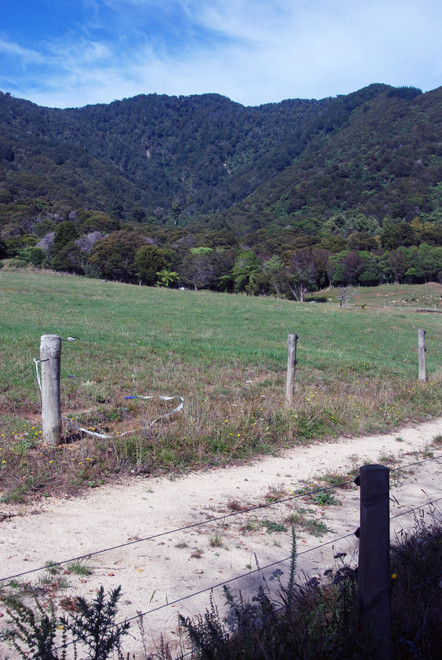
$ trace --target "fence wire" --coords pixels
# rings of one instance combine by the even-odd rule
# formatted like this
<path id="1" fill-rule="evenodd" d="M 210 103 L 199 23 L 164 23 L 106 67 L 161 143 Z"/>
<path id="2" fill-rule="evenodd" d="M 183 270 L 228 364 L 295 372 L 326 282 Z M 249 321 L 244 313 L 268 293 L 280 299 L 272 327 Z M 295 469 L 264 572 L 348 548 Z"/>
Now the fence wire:
<path id="1" fill-rule="evenodd" d="M 392 598 L 392 602 L 396 602 L 400 600 L 407 595 L 417 590 L 428 583 L 435 579 L 436 579 L 441 576 L 442 576 L 442 570 L 439 570 L 439 571 L 430 577 L 403 593 L 399 595 Z"/>
<path id="2" fill-rule="evenodd" d="M 141 539 L 137 539 L 103 549 L 87 553 L 83 555 L 53 563 L 49 565 L 43 566 L 6 577 L 0 579 L 0 583 L 9 580 L 14 579 L 37 572 L 69 563 L 86 559 L 115 550 L 130 546 L 191 529 L 241 515 L 246 515 L 249 513 L 271 507 L 308 496 L 328 491 L 351 484 L 353 479 L 327 487 L 319 487 L 309 491 L 303 491 L 302 493 L 263 504 L 253 506 L 247 509 L 226 514 L 188 525 L 145 537 Z"/>
<path id="3" fill-rule="evenodd" d="M 260 573 L 273 567 L 291 560 L 291 555 L 289 556 L 261 567 L 261 566 L 248 572 L 219 583 L 212 585 L 193 593 L 179 598 L 175 600 L 139 614 L 127 620 L 127 621 L 131 621 L 184 601 L 226 585 L 238 580 L 248 577 L 253 574 Z M 347 534 L 311 548 L 296 553 L 296 557 L 315 551 L 321 548 L 347 538 L 354 536 L 354 533 Z M 120 625 L 124 622 L 121 622 L 116 625 Z"/>
<path id="4" fill-rule="evenodd" d="M 113 546 L 95 551 L 40 567 L 5 577 L 0 578 L 0 584 L 6 581 L 18 578 L 51 568 L 82 560 L 133 545 L 153 540 L 158 538 L 216 522 L 240 515 L 246 515 L 252 512 L 264 509 L 295 500 L 336 489 L 345 487 L 354 483 L 354 479 L 349 479 L 330 486 L 323 486 L 310 490 L 301 492 L 295 495 L 247 508 L 247 509 L 226 514 L 188 525 L 145 537 L 141 539 L 137 539 Z M 441 460 L 442 455 L 426 459 L 392 469 L 391 473 L 424 463 Z M 391 520 L 433 503 L 429 502 L 392 517 Z M 442 497 L 434 501 L 434 503 L 439 501 Z"/>

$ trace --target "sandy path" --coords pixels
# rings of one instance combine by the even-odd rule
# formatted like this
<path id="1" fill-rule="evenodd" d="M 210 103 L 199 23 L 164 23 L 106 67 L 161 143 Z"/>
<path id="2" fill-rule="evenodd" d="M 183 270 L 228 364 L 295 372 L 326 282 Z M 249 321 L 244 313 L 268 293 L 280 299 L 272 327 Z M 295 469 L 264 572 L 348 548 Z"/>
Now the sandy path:
<path id="1" fill-rule="evenodd" d="M 329 472 L 346 474 L 348 470 L 365 462 L 378 463 L 383 455 L 394 456 L 398 465 L 406 465 L 423 459 L 422 452 L 442 430 L 442 419 L 385 435 L 341 439 L 288 450 L 278 457 L 266 457 L 246 466 L 208 470 L 172 480 L 168 478 L 137 478 L 88 492 L 82 497 L 69 499 L 49 498 L 31 506 L 0 506 L 0 513 L 12 515 L 0 523 L 0 570 L 2 578 L 43 566 L 48 561 L 61 561 L 206 521 L 206 524 L 136 543 L 91 557 L 92 575 L 86 577 L 68 575 L 70 587 L 59 596 L 81 594 L 91 597 L 102 583 L 106 590 L 121 584 L 123 588 L 121 618 L 156 608 L 247 572 L 258 563 L 262 567 L 290 556 L 290 532 L 270 533 L 258 522 L 264 520 L 281 523 L 301 505 L 307 518 L 324 522 L 330 530 L 320 538 L 298 531 L 298 571 L 320 576 L 332 563 L 336 552 L 346 552 L 349 559 L 358 545 L 353 533 L 359 524 L 359 493 L 356 487 L 332 491 L 341 505 L 323 507 L 306 500 L 284 502 L 265 509 L 216 521 L 208 519 L 231 513 L 228 503 L 234 500 L 242 505 L 253 506 L 264 503 L 271 487 L 292 493 L 306 480 L 312 483 L 315 476 Z M 400 479 L 392 479 L 391 515 L 396 514 L 442 496 L 442 460 L 431 460 L 400 473 Z M 177 611 L 188 614 L 204 610 L 210 595 L 206 593 L 164 608 L 146 617 L 144 626 L 157 640 L 161 632 L 176 641 Z M 231 584 L 246 593 L 262 580 L 262 573 L 257 572 Z M 127 647 L 143 658 L 136 624 Z M 413 524 L 413 514 L 407 514 L 392 522 L 393 535 L 401 526 Z M 312 552 L 300 553 L 347 534 L 351 536 Z M 15 658 L 13 654 L 0 644 L 0 658 Z M 41 572 L 20 578 L 36 582 Z M 268 570 L 280 567 L 287 575 L 287 563 Z M 437 447 L 432 447 L 436 457 L 442 453 Z"/>

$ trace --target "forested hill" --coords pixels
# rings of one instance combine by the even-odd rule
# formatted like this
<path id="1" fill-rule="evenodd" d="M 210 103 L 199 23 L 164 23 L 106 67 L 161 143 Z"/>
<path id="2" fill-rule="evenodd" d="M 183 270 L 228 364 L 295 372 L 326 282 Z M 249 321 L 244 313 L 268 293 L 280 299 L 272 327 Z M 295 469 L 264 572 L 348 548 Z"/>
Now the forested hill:
<path id="1" fill-rule="evenodd" d="M 126 217 L 138 209 L 144 209 L 155 222 L 166 223 L 171 219 L 186 222 L 195 215 L 225 208 L 244 197 L 289 165 L 303 151 L 307 125 L 324 114 L 332 101 L 287 101 L 255 108 L 247 108 L 218 95 L 210 94 L 201 96 L 175 97 L 151 95 L 76 109 L 60 110 L 43 108 L 7 95 L 0 95 L 3 164 L 6 189 L 12 184 L 25 196 L 32 195 L 89 206 Z"/>
<path id="2" fill-rule="evenodd" d="M 179 273 L 175 282 L 191 281 L 194 286 L 231 287 L 236 280 L 227 276 L 241 250 L 252 250 L 260 266 L 275 257 L 272 267 L 286 268 L 295 250 L 325 250 L 326 254 L 315 253 L 318 286 L 338 278 L 336 268 L 349 250 L 357 253 L 362 261 L 383 259 L 383 252 L 425 244 L 432 249 L 442 242 L 442 87 L 424 94 L 417 88 L 373 84 L 352 94 L 319 100 L 291 100 L 249 108 L 216 94 L 187 96 L 143 95 L 111 103 L 62 110 L 41 107 L 0 92 L 0 259 L 11 257 L 60 269 L 155 284 L 155 274 L 163 270 Z M 438 276 L 442 268 L 437 262 L 413 275 L 413 254 L 411 250 L 395 273 L 382 265 L 354 281 L 374 283 L 383 279 L 407 277 L 419 281 Z M 145 264 L 157 249 L 164 251 L 147 278 L 133 260 L 141 247 Z M 210 263 L 210 276 L 195 277 L 196 263 Z M 127 256 L 110 257 L 117 246 L 126 245 Z M 218 250 L 230 250 L 228 260 Z"/>
<path id="3" fill-rule="evenodd" d="M 229 221 L 243 230 L 281 220 L 313 216 L 320 224 L 328 215 L 341 211 L 364 212 L 382 219 L 385 215 L 409 219 L 417 213 L 431 214 L 435 207 L 441 172 L 438 152 L 442 131 L 442 88 L 424 95 L 414 88 L 394 88 L 377 84 L 349 95 L 317 101 L 291 100 L 255 107 L 245 107 L 217 94 L 183 97 L 149 95 L 76 109 L 59 110 L 46 108 L 0 93 L 0 184 L 5 199 L 25 203 L 40 197 L 52 205 L 100 209 L 123 219 L 147 217 L 156 224 L 183 224 L 194 218 L 224 210 L 254 194 L 253 200 L 228 213 Z"/>
<path id="4" fill-rule="evenodd" d="M 391 89 L 378 94 L 366 102 L 360 102 L 360 93 L 337 99 L 324 115 L 326 122 L 310 138 L 302 152 L 290 165 L 260 188 L 251 197 L 228 212 L 225 216 L 231 221 L 239 222 L 245 230 L 253 224 L 264 226 L 278 218 L 284 226 L 288 219 L 310 233 L 318 232 L 325 220 L 334 214 L 374 216 L 380 223 L 386 218 L 409 221 L 416 217 L 432 221 L 442 221 L 442 87 L 432 92 L 408 98 L 406 90 Z"/>

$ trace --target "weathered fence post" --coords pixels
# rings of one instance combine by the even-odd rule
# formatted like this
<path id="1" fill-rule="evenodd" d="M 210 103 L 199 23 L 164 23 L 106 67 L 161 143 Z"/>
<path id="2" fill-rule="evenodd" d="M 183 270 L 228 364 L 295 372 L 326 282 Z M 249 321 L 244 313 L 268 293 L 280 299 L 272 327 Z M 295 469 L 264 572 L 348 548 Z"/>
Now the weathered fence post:
<path id="1" fill-rule="evenodd" d="M 359 476 L 360 494 L 360 521 L 359 540 L 360 538 L 358 577 L 360 617 L 361 628 L 369 634 L 376 647 L 376 659 L 388 660 L 392 657 L 391 640 L 391 619 L 390 596 L 391 585 L 390 568 L 389 492 L 389 468 L 381 465 L 369 465 L 361 467 Z"/>
<path id="2" fill-rule="evenodd" d="M 419 381 L 426 381 L 426 372 L 425 355 L 426 351 L 425 338 L 426 331 L 423 329 L 418 329 L 418 351 L 419 373 Z"/>
<path id="3" fill-rule="evenodd" d="M 42 436 L 45 443 L 52 446 L 60 444 L 61 430 L 60 380 L 61 338 L 57 335 L 42 335 L 40 345 L 41 379 L 42 411 Z"/>
<path id="4" fill-rule="evenodd" d="M 296 351 L 298 335 L 294 334 L 288 334 L 288 356 L 287 371 L 286 394 L 286 399 L 289 405 L 293 406 L 294 402 L 295 386 L 296 357 Z"/>

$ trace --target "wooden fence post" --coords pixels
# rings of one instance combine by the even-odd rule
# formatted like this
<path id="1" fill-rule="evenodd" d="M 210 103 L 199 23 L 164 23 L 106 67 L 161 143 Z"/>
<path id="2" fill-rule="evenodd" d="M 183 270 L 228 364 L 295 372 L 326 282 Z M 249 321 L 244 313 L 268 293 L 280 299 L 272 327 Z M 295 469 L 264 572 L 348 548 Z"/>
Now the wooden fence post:
<path id="1" fill-rule="evenodd" d="M 42 436 L 45 443 L 51 446 L 55 446 L 60 443 L 61 431 L 60 379 L 61 338 L 56 335 L 42 335 L 40 345 L 41 379 L 42 411 Z"/>
<path id="2" fill-rule="evenodd" d="M 426 372 L 425 355 L 426 351 L 425 338 L 426 331 L 423 329 L 418 329 L 418 351 L 419 373 L 419 381 L 426 381 Z"/>
<path id="3" fill-rule="evenodd" d="M 359 540 L 360 538 L 358 577 L 360 617 L 361 628 L 369 634 L 375 645 L 376 658 L 380 660 L 388 660 L 392 657 L 391 638 L 391 612 L 390 599 L 391 593 L 390 554 L 389 503 L 389 468 L 381 465 L 369 465 L 361 467 L 359 476 L 360 494 L 360 521 Z"/>
<path id="4" fill-rule="evenodd" d="M 294 334 L 288 334 L 288 356 L 287 371 L 286 394 L 286 398 L 287 402 L 291 407 L 294 403 L 295 385 L 296 357 L 296 351 L 298 335 Z"/>

